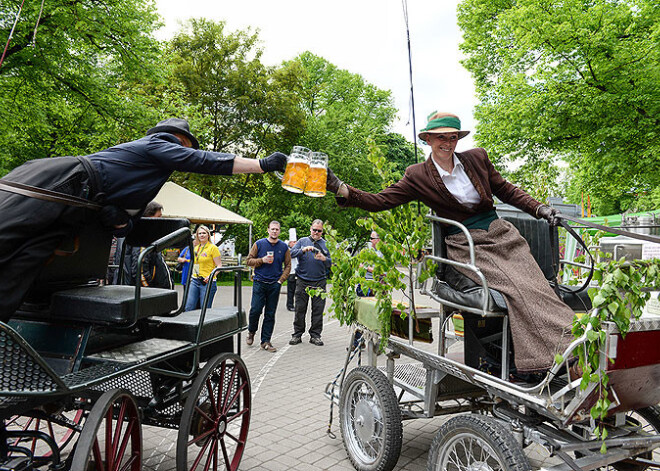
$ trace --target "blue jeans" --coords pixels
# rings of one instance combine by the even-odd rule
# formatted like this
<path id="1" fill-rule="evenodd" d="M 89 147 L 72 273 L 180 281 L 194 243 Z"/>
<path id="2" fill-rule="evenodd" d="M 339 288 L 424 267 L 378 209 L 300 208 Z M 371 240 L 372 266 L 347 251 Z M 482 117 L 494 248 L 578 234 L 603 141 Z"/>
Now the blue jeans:
<path id="1" fill-rule="evenodd" d="M 188 296 L 185 307 L 185 311 L 190 311 L 200 309 L 203 304 L 205 294 L 206 294 L 207 287 L 211 290 L 207 306 L 207 309 L 211 307 L 217 288 L 216 282 L 215 281 L 205 284 L 201 280 L 194 278 L 190 281 L 190 286 Z"/>
<path id="2" fill-rule="evenodd" d="M 253 286 L 250 312 L 249 313 L 249 320 L 248 331 L 253 333 L 258 330 L 259 319 L 263 309 L 264 313 L 264 318 L 262 323 L 261 336 L 261 343 L 270 342 L 275 324 L 275 315 L 281 288 L 281 284 L 277 282 L 271 283 L 266 283 L 255 280 Z"/>

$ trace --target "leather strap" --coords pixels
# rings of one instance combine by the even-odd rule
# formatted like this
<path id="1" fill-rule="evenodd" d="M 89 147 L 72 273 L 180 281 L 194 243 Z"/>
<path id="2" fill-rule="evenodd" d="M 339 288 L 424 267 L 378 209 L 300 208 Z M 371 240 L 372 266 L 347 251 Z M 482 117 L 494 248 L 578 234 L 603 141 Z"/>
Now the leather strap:
<path id="1" fill-rule="evenodd" d="M 593 223 L 586 220 L 566 215 L 562 213 L 559 213 L 554 217 L 574 222 L 584 226 L 619 235 L 630 237 L 635 239 L 658 243 L 660 244 L 660 237 L 656 236 L 635 233 L 630 231 L 619 229 L 620 228 L 606 226 Z"/>
<path id="2" fill-rule="evenodd" d="M 21 183 L 4 180 L 0 180 L 0 190 L 14 193 L 29 197 L 76 207 L 81 207 L 98 211 L 103 207 L 99 204 L 93 203 L 85 199 L 66 194 Z"/>

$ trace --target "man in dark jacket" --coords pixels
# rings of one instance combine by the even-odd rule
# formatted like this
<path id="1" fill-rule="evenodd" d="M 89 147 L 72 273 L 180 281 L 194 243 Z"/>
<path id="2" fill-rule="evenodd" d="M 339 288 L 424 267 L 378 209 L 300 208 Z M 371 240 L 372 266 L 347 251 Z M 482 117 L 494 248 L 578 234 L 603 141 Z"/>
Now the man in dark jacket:
<path id="1" fill-rule="evenodd" d="M 17 309 L 46 262 L 64 238 L 78 233 L 81 227 L 93 219 L 97 219 L 110 231 L 128 232 L 132 225 L 131 219 L 139 217 L 174 171 L 190 172 L 217 175 L 229 175 L 241 173 L 262 173 L 285 169 L 286 156 L 278 152 L 260 160 L 243 158 L 230 154 L 200 150 L 197 139 L 192 135 L 186 120 L 171 118 L 148 130 L 145 137 L 86 156 L 49 158 L 30 161 L 13 170 L 0 181 L 0 280 L 0 320 L 6 321 Z M 98 204 L 102 208 L 98 211 L 79 206 L 43 200 L 37 189 L 46 189 L 68 197 Z M 15 185 L 23 185 L 19 192 Z"/>

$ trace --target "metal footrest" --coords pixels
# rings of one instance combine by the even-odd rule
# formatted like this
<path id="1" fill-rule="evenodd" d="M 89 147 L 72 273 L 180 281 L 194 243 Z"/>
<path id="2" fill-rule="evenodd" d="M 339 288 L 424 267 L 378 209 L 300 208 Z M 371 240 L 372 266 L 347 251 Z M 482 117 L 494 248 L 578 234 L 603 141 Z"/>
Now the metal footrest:
<path id="1" fill-rule="evenodd" d="M 190 344 L 190 342 L 177 340 L 156 339 L 156 338 L 130 344 L 111 350 L 97 353 L 86 357 L 90 360 L 114 362 L 115 363 L 130 364 L 141 363 L 163 354 L 174 351 Z"/>

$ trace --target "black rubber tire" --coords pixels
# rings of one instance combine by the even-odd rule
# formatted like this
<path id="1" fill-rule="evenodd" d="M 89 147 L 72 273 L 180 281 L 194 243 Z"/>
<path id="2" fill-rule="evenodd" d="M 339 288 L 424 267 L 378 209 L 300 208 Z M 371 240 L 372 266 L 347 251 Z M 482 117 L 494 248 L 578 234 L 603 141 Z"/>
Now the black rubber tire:
<path id="1" fill-rule="evenodd" d="M 402 443 L 402 421 L 398 402 L 392 386 L 383 373 L 374 367 L 360 366 L 349 372 L 342 384 L 339 402 L 340 426 L 344 446 L 349 458 L 357 471 L 391 471 L 399 459 Z M 368 436 L 370 440 L 364 440 Z"/>
<path id="2" fill-rule="evenodd" d="M 646 408 L 631 412 L 627 414 L 627 421 L 634 420 L 633 423 L 642 425 L 644 431 L 650 434 L 656 435 L 660 434 L 660 406 L 652 406 Z M 614 463 L 611 466 L 618 471 L 643 471 L 650 468 L 642 464 L 623 463 Z M 660 449 L 657 448 L 651 452 L 642 454 L 641 457 L 657 462 L 660 462 Z"/>
<path id="3" fill-rule="evenodd" d="M 120 470 L 140 471 L 142 460 L 142 437 L 140 415 L 137 405 L 131 394 L 127 390 L 115 389 L 106 392 L 96 401 L 84 425 L 75 448 L 71 465 L 71 470 L 97 471 Z M 112 454 L 114 460 L 118 455 L 120 461 L 112 466 L 108 466 L 107 456 Z M 112 436 L 111 448 L 105 445 L 105 436 Z M 125 451 L 120 455 L 116 452 L 125 446 Z M 95 463 L 98 458 L 102 459 L 102 464 Z M 119 432 L 116 427 L 119 422 L 121 426 Z M 103 447 L 99 441 L 103 440 Z"/>
<path id="4" fill-rule="evenodd" d="M 207 362 L 194 381 L 185 403 L 178 434 L 176 459 L 177 471 L 183 471 L 208 469 L 212 471 L 223 470 L 234 471 L 238 469 L 246 445 L 251 413 L 251 383 L 245 363 L 236 353 L 220 353 Z"/>
<path id="5" fill-rule="evenodd" d="M 474 414 L 468 414 L 454 417 L 441 426 L 431 445 L 427 465 L 427 471 L 456 471 L 460 469 L 501 469 L 505 471 L 528 471 L 532 469 L 520 445 L 509 431 L 498 421 L 490 417 Z M 465 450 L 464 446 L 466 440 L 470 442 L 470 456 L 461 455 L 461 450 Z M 454 459 L 448 466 L 445 462 L 453 455 Z M 465 466 L 460 468 L 455 464 L 460 460 Z M 476 454 L 480 458 L 474 460 Z"/>

